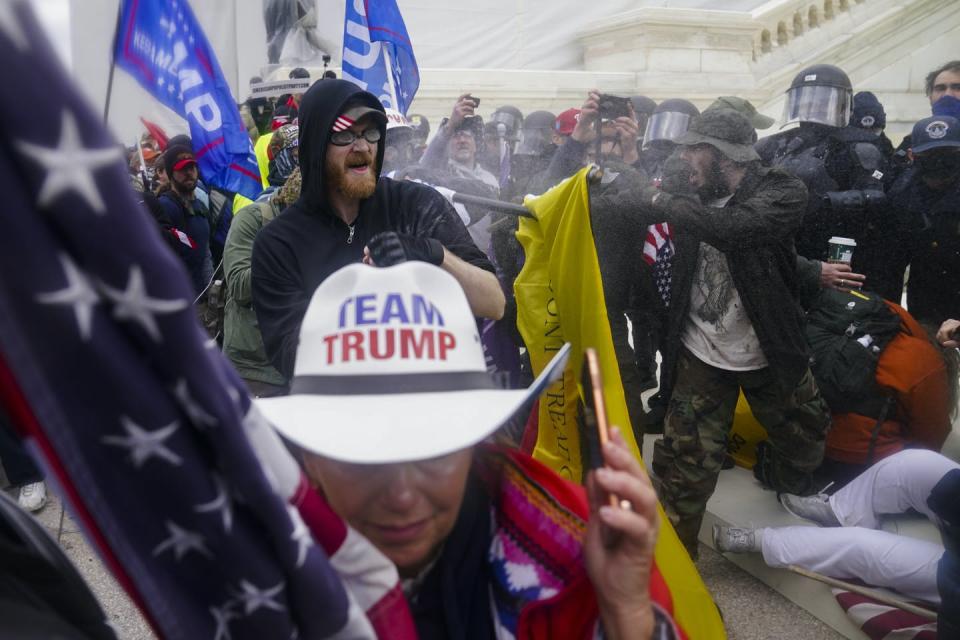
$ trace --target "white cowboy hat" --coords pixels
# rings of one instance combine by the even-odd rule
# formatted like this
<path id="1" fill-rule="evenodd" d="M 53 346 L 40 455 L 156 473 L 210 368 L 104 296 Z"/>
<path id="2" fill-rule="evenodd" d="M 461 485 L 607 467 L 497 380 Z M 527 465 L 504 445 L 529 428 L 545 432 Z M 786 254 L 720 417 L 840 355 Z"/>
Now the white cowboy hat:
<path id="1" fill-rule="evenodd" d="M 387 269 L 357 264 L 347 266 L 327 278 L 315 291 L 303 320 L 290 396 L 256 399 L 257 406 L 282 435 L 305 450 L 339 461 L 358 463 L 393 463 L 427 459 L 443 455 L 477 444 L 530 404 L 563 372 L 570 346 L 566 344 L 527 390 L 499 390 L 486 368 L 477 325 L 460 284 L 441 268 L 413 260 Z"/>

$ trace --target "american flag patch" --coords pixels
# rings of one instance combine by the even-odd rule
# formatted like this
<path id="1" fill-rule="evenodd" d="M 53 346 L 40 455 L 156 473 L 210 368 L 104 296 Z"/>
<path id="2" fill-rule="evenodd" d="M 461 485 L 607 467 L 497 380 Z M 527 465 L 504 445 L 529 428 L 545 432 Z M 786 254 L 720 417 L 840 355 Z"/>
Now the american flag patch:
<path id="1" fill-rule="evenodd" d="M 674 250 L 672 239 L 672 232 L 668 223 L 660 223 L 655 225 L 651 225 L 648 229 L 643 248 L 643 258 L 646 263 L 653 266 L 655 284 L 663 302 L 666 307 L 670 306 L 672 278 L 672 261 Z"/>
<path id="2" fill-rule="evenodd" d="M 181 243 L 192 249 L 196 249 L 196 245 L 194 242 L 187 234 L 176 228 L 171 228 L 170 231 Z"/>
<path id="3" fill-rule="evenodd" d="M 347 129 L 354 124 L 355 121 L 343 115 L 337 117 L 332 128 L 332 132 L 339 132 Z"/>

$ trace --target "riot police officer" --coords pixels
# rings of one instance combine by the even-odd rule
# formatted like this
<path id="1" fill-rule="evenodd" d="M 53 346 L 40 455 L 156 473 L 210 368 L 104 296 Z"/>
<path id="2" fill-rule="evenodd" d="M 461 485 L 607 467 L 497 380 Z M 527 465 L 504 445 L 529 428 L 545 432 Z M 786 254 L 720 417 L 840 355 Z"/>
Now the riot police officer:
<path id="1" fill-rule="evenodd" d="M 858 240 L 862 237 L 871 214 L 881 210 L 885 199 L 882 182 L 885 169 L 884 158 L 873 133 L 849 125 L 853 102 L 852 85 L 846 73 L 833 65 L 814 65 L 803 70 L 794 79 L 787 93 L 783 124 L 799 123 L 798 127 L 760 140 L 755 147 L 764 163 L 787 171 L 803 181 L 808 189 L 809 197 L 803 224 L 796 238 L 796 250 L 802 256 L 815 260 L 826 260 L 830 236 L 842 236 Z M 869 275 L 869 260 L 864 251 L 856 251 L 854 270 Z"/>
<path id="2" fill-rule="evenodd" d="M 503 199 L 516 200 L 531 192 L 529 188 L 531 180 L 546 169 L 556 149 L 553 139 L 553 129 L 556 117 L 552 112 L 540 110 L 530 113 L 524 119 L 519 143 L 516 151 L 512 158 L 510 179 L 507 192 L 501 191 Z"/>
<path id="3" fill-rule="evenodd" d="M 648 121 L 644 132 L 640 162 L 645 173 L 652 179 L 656 180 L 662 176 L 664 164 L 676 147 L 675 140 L 686 132 L 692 119 L 700 115 L 699 110 L 689 101 L 682 99 L 668 99 L 657 105 Z"/>
<path id="4" fill-rule="evenodd" d="M 519 109 L 511 105 L 505 105 L 496 109 L 487 123 L 484 132 L 484 145 L 482 151 L 478 155 L 481 166 L 498 178 L 501 192 L 509 191 L 509 180 L 512 158 L 519 140 L 521 127 L 523 123 L 523 116 Z"/>

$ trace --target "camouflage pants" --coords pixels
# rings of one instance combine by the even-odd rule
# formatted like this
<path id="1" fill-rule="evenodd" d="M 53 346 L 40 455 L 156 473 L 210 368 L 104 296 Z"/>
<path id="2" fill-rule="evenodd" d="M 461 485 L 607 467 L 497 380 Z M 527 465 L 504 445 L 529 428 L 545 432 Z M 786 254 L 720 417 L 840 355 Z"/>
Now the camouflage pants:
<path id="1" fill-rule="evenodd" d="M 779 489 L 791 490 L 790 484 L 808 482 L 810 474 L 822 463 L 826 434 L 831 420 L 809 369 L 795 388 L 785 391 L 769 369 L 741 372 L 722 370 L 706 364 L 684 349 L 679 358 L 676 381 L 667 410 L 664 439 L 655 446 L 653 468 L 659 479 L 659 494 L 664 509 L 679 537 L 693 557 L 697 558 L 697 538 L 707 503 L 715 488 L 727 451 L 727 440 L 741 388 L 755 416 L 768 432 L 771 458 L 779 476 L 788 485 Z"/>

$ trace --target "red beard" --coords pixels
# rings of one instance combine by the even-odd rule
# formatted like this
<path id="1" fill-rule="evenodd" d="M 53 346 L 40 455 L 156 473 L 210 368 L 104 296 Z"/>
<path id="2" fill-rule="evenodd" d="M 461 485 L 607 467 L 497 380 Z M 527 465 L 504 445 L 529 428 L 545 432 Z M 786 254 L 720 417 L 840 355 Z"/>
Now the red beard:
<path id="1" fill-rule="evenodd" d="M 333 166 L 328 164 L 326 170 L 326 179 L 332 188 L 339 191 L 349 198 L 354 199 L 364 199 L 370 197 L 374 192 L 377 182 L 375 166 L 376 162 L 372 153 L 351 151 L 346 157 L 342 166 Z M 352 173 L 351 168 L 364 165 L 368 166 L 368 171 L 363 174 Z"/>

